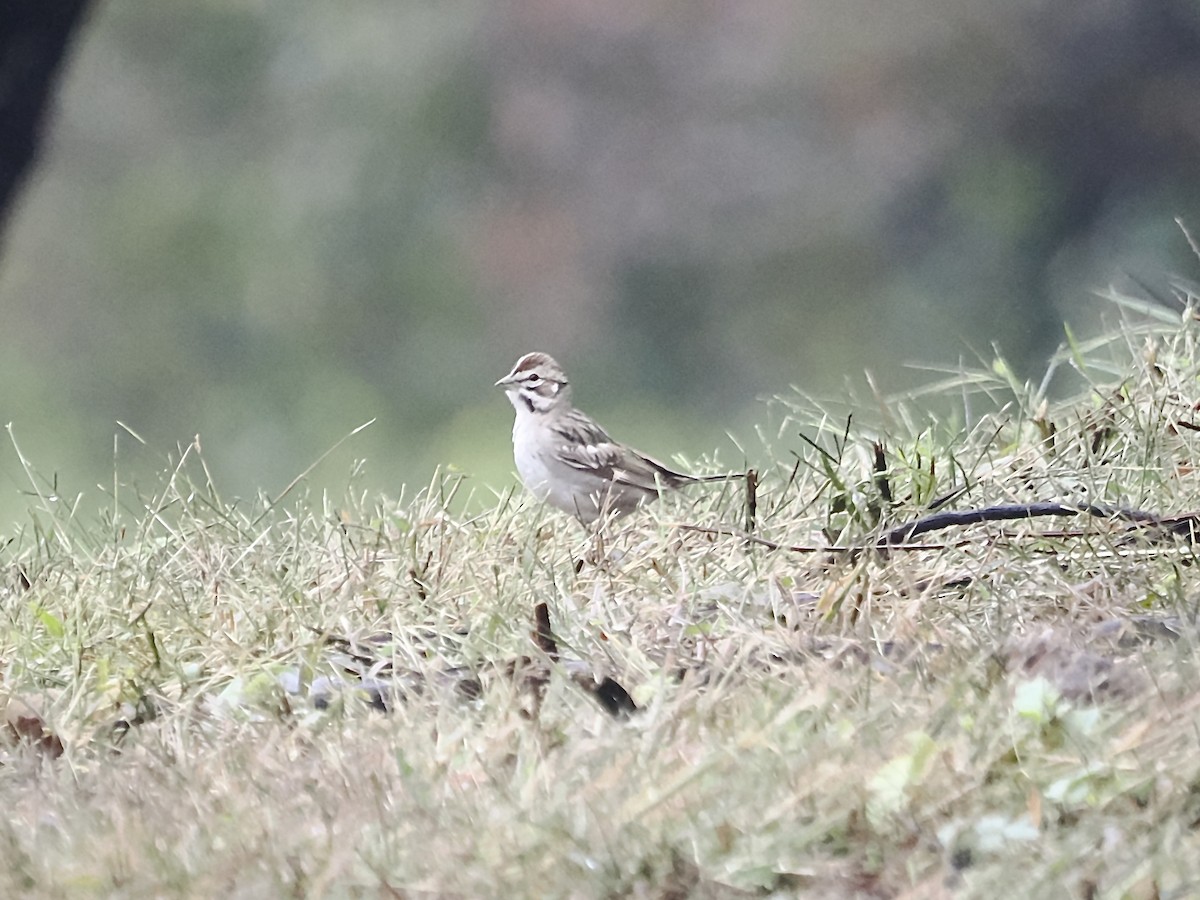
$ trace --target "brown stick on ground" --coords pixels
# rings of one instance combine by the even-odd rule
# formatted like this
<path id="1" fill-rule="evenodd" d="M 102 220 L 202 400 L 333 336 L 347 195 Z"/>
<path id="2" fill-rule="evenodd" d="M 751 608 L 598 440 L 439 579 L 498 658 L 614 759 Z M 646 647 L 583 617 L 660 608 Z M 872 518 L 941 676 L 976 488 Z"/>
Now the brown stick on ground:
<path id="1" fill-rule="evenodd" d="M 1039 502 L 1027 504 L 1001 505 L 972 510 L 942 512 L 923 517 L 891 529 L 883 534 L 875 544 L 880 548 L 901 545 L 920 535 L 950 527 L 974 524 L 991 521 L 1007 521 L 1046 516 L 1067 516 L 1088 515 L 1099 518 L 1117 519 L 1143 526 L 1163 526 L 1174 534 L 1186 534 L 1196 517 L 1190 516 L 1167 518 L 1145 511 L 1126 508 L 1115 508 L 1092 504 L 1070 504 L 1054 502 Z"/>
<path id="2" fill-rule="evenodd" d="M 535 629 L 532 635 L 534 642 L 543 653 L 553 662 L 557 662 L 559 655 L 557 645 L 552 633 L 547 602 L 541 602 L 536 605 L 534 611 Z"/>
<path id="3" fill-rule="evenodd" d="M 1113 508 L 1092 504 L 1071 504 L 1051 502 L 1003 505 L 971 510 L 941 512 L 923 517 L 888 530 L 872 544 L 844 545 L 790 545 L 760 537 L 736 529 L 681 525 L 684 530 L 739 538 L 770 549 L 804 553 L 824 552 L 835 553 L 858 553 L 871 548 L 882 550 L 931 550 L 963 545 L 971 541 L 965 540 L 944 544 L 908 543 L 916 536 L 951 527 L 994 521 L 1009 521 L 1048 516 L 1076 516 L 1083 515 L 1124 521 L 1145 531 L 1160 530 L 1164 536 L 1178 536 L 1192 543 L 1200 543 L 1200 512 L 1166 516 L 1135 509 Z"/>
<path id="4" fill-rule="evenodd" d="M 609 715 L 620 718 L 638 711 L 636 703 L 623 686 L 611 677 L 603 677 L 598 682 L 590 668 L 582 669 L 567 662 L 566 667 L 572 681 L 592 696 Z M 548 605 L 543 601 L 535 606 L 535 629 L 532 635 L 535 644 L 554 663 L 559 662 L 559 651 L 551 630 Z M 534 693 L 535 705 L 534 716 L 540 707 L 549 677 L 549 670 L 542 670 L 535 676 L 526 680 Z"/>

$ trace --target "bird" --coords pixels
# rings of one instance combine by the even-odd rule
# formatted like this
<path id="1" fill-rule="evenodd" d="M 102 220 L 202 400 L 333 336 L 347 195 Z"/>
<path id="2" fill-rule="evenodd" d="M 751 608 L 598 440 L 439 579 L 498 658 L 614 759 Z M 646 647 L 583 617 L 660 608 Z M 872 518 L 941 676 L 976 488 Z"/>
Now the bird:
<path id="1" fill-rule="evenodd" d="M 664 492 L 697 483 L 719 482 L 741 477 L 740 473 L 700 476 L 675 471 L 657 460 L 613 439 L 597 422 L 572 404 L 570 383 L 562 367 L 545 352 L 529 352 L 519 358 L 509 373 L 494 384 L 503 388 L 516 413 L 512 436 L 515 464 L 523 484 L 536 498 L 577 517 L 586 526 L 608 515 L 624 515 Z"/>

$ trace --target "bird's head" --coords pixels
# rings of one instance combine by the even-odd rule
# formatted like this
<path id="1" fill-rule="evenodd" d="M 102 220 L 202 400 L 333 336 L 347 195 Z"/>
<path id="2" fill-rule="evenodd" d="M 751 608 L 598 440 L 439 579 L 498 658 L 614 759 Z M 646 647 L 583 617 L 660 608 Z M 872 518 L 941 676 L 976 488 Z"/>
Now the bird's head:
<path id="1" fill-rule="evenodd" d="M 561 367 L 550 355 L 540 352 L 530 352 L 521 357 L 507 375 L 497 381 L 495 385 L 504 388 L 510 401 L 518 411 L 526 410 L 532 413 L 542 413 L 568 401 L 570 390 L 569 381 Z"/>

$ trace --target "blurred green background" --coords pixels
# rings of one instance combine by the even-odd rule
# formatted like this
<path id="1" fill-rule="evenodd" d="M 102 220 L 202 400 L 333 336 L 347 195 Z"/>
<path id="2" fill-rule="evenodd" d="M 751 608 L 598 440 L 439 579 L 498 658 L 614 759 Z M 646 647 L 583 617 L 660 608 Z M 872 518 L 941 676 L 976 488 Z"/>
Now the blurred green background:
<path id="1" fill-rule="evenodd" d="M 1087 293 L 1114 282 L 1168 304 L 1175 298 L 1168 275 L 1197 270 L 1175 217 L 1200 230 L 1200 4 L 1193 0 L 1050 4 L 1035 0 L 844 0 L 832 5 L 773 0 L 698 3 L 549 0 L 354 3 L 107 0 L 85 25 L 69 62 L 41 161 L 13 213 L 0 262 L 0 413 L 27 458 L 61 494 L 98 509 L 113 481 L 115 435 L 121 480 L 147 484 L 198 433 L 210 469 L 225 494 L 276 493 L 349 430 L 377 418 L 314 471 L 311 483 L 343 491 L 355 460 L 366 459 L 359 486 L 395 495 L 446 464 L 467 472 L 481 492 L 511 484 L 510 407 L 491 385 L 527 349 L 553 352 L 573 376 L 578 401 L 618 435 L 659 456 L 718 454 L 727 465 L 741 460 L 726 431 L 746 437 L 763 417 L 758 398 L 797 386 L 829 396 L 869 367 L 886 390 L 914 385 L 928 377 L 904 363 L 989 359 L 993 342 L 1031 378 L 1061 338 L 1064 319 L 1086 331 L 1097 311 Z M 10 522 L 28 502 L 29 482 L 8 439 L 0 448 L 0 521 Z"/>

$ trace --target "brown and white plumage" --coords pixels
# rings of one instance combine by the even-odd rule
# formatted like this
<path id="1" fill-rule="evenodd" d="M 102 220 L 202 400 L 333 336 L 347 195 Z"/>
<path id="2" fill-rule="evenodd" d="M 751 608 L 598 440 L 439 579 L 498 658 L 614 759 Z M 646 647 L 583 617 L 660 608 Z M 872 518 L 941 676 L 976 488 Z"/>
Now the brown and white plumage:
<path id="1" fill-rule="evenodd" d="M 559 363 L 545 353 L 535 352 L 521 356 L 509 374 L 495 383 L 504 389 L 516 412 L 513 431 L 514 459 L 523 483 L 535 496 L 590 523 L 608 512 L 625 514 L 644 502 L 658 497 L 661 491 L 699 482 L 724 481 L 735 475 L 697 476 L 681 473 L 612 439 L 598 423 L 572 405 L 570 384 Z"/>

